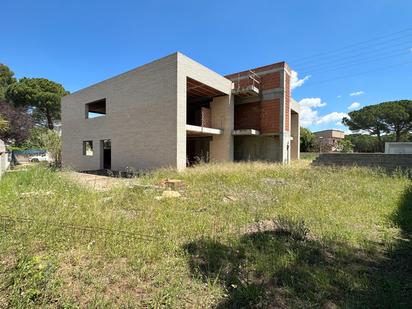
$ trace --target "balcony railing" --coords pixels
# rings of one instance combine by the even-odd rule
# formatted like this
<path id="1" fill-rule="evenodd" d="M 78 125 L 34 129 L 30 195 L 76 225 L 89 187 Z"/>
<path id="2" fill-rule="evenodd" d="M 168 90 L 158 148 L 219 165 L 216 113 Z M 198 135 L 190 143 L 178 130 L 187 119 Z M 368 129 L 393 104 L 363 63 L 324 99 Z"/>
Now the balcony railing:
<path id="1" fill-rule="evenodd" d="M 233 94 L 244 97 L 252 96 L 256 96 L 260 95 L 261 82 L 261 78 L 254 71 L 250 70 L 248 71 L 247 71 L 246 75 L 241 75 L 239 72 L 238 76 L 237 81 L 234 81 L 234 87 L 232 91 Z"/>

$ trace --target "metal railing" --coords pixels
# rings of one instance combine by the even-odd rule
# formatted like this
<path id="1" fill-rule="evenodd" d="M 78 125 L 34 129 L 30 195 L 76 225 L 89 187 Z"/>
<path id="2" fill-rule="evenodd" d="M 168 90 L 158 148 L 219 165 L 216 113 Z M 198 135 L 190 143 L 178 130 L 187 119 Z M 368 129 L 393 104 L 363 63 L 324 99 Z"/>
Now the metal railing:
<path id="1" fill-rule="evenodd" d="M 241 88 L 241 80 L 245 77 L 240 75 L 242 74 L 240 72 L 238 75 L 238 80 L 237 80 L 235 89 L 238 91 L 239 91 L 244 88 L 252 87 L 253 88 L 257 88 L 260 92 L 261 78 L 261 77 L 251 70 L 248 70 L 245 79 L 246 77 L 247 81 Z"/>

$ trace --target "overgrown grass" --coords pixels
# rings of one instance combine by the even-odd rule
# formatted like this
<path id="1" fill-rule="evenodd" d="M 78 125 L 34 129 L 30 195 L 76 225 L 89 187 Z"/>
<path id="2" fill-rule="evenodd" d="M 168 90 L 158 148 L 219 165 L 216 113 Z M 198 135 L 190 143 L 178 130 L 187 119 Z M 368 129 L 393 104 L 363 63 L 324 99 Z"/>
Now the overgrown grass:
<path id="1" fill-rule="evenodd" d="M 301 152 L 300 155 L 300 159 L 304 160 L 308 160 L 312 161 L 316 159 L 319 155 L 319 153 L 311 152 Z"/>
<path id="2" fill-rule="evenodd" d="M 148 186 L 123 187 L 104 192 L 97 192 L 78 185 L 59 172 L 37 167 L 21 172 L 9 173 L 0 181 L 0 215 L 12 217 L 0 222 L 0 307 L 20 308 L 135 307 L 162 308 L 198 308 L 218 306 L 222 308 L 313 307 L 337 305 L 347 307 L 372 306 L 412 307 L 412 273 L 411 266 L 412 200 L 411 181 L 401 175 L 390 176 L 378 171 L 356 168 L 344 169 L 314 168 L 303 162 L 290 166 L 259 163 L 201 165 L 179 173 L 169 170 L 160 170 L 135 180 L 139 184 Z M 181 198 L 157 200 L 162 191 L 149 187 L 166 178 L 184 179 L 186 186 Z M 20 221 L 16 218 L 27 218 L 31 221 Z"/>

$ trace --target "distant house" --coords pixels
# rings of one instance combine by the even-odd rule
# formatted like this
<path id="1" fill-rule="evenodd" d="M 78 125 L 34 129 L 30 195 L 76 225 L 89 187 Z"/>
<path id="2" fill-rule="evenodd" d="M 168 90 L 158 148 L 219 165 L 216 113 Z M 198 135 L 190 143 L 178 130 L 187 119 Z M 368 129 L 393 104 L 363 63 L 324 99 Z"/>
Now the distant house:
<path id="1" fill-rule="evenodd" d="M 325 130 L 314 132 L 314 134 L 316 138 L 317 143 L 319 144 L 320 150 L 322 152 L 335 151 L 339 151 L 339 141 L 344 139 L 346 134 L 342 131 L 333 129 L 328 129 L 330 130 Z"/>

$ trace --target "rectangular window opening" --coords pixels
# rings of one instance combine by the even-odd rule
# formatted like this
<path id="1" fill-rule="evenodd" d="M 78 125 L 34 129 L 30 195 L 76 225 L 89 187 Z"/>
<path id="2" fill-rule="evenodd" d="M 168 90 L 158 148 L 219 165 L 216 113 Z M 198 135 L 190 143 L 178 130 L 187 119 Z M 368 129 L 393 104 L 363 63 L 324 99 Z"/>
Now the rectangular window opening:
<path id="1" fill-rule="evenodd" d="M 83 141 L 83 155 L 88 156 L 93 156 L 93 141 Z"/>
<path id="2" fill-rule="evenodd" d="M 89 103 L 86 104 L 86 119 L 101 117 L 106 115 L 106 99 L 103 99 L 101 100 Z"/>

